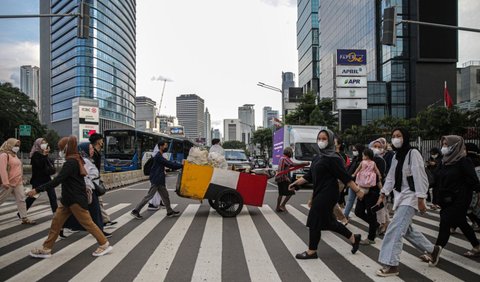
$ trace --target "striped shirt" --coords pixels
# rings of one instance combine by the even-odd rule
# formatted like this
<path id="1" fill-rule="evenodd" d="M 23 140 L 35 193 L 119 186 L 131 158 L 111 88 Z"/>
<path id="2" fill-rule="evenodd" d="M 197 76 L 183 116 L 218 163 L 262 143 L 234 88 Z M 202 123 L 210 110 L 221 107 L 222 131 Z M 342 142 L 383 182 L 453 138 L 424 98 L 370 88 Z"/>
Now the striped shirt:
<path id="1" fill-rule="evenodd" d="M 293 166 L 293 163 L 291 159 L 285 155 L 284 155 L 279 159 L 278 171 L 277 173 L 288 170 L 289 168 Z M 275 181 L 277 182 L 281 182 L 290 181 L 289 174 L 290 173 L 283 173 L 285 174 L 278 175 L 275 177 Z"/>

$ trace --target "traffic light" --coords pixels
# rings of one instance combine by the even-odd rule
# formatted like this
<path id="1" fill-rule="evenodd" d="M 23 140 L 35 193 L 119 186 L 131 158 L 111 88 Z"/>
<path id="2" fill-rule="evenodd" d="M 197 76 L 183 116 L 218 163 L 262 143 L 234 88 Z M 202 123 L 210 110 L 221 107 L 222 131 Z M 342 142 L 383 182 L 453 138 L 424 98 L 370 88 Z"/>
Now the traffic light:
<path id="1" fill-rule="evenodd" d="M 381 41 L 383 45 L 388 45 L 395 46 L 396 42 L 396 14 L 395 7 L 385 8 L 384 11 L 383 28 L 382 35 L 382 39 Z"/>
<path id="2" fill-rule="evenodd" d="M 87 39 L 89 38 L 90 18 L 90 6 L 86 2 L 82 1 L 79 6 L 80 12 L 79 10 L 78 23 L 77 29 L 78 31 L 78 38 L 82 38 Z"/>

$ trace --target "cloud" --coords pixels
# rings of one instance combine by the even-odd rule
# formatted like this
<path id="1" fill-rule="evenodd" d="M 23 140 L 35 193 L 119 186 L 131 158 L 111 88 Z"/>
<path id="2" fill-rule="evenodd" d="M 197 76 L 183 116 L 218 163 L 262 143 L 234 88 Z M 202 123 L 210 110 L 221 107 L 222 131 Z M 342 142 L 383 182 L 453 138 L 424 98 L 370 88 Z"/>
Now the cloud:
<path id="1" fill-rule="evenodd" d="M 20 67 L 23 65 L 32 65 L 39 66 L 39 61 L 40 57 L 39 50 L 39 42 L 22 41 L 24 42 L 0 42 L 0 50 L 3 50 L 0 53 L 0 60 L 1 64 L 0 71 L 0 82 L 11 82 L 14 86 L 19 87 L 20 83 Z"/>
<path id="2" fill-rule="evenodd" d="M 223 126 L 223 120 L 212 120 L 211 122 L 211 126 L 215 128 L 218 128 Z"/>
<path id="3" fill-rule="evenodd" d="M 261 0 L 261 2 L 263 2 L 267 4 L 275 7 L 283 6 L 292 7 L 296 7 L 297 5 L 297 0 Z"/>

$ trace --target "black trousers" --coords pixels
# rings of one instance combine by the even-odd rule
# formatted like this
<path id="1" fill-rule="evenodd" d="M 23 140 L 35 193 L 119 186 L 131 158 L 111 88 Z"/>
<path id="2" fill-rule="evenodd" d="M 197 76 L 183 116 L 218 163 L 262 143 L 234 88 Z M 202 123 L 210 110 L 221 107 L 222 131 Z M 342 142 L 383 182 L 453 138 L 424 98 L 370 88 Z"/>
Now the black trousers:
<path id="1" fill-rule="evenodd" d="M 362 200 L 357 199 L 355 210 L 355 215 L 357 216 L 369 224 L 368 240 L 374 240 L 376 236 L 376 232 L 379 226 L 377 219 L 376 213 L 372 213 L 371 208 L 375 205 L 378 200 L 379 196 L 379 191 L 378 187 L 373 187 L 369 189 L 368 195 L 367 193 Z"/>
<path id="2" fill-rule="evenodd" d="M 468 223 L 466 217 L 466 209 L 455 206 L 450 207 L 442 208 L 440 212 L 440 224 L 438 237 L 435 245 L 439 245 L 443 247 L 447 244 L 450 236 L 450 227 L 456 227 L 460 228 L 462 232 L 466 237 L 473 247 L 479 246 L 479 242 L 472 227 Z"/>
<path id="3" fill-rule="evenodd" d="M 340 234 L 344 236 L 348 239 L 352 236 L 352 232 L 348 229 L 341 223 L 333 219 L 330 225 L 327 230 L 329 230 Z M 312 250 L 317 250 L 321 237 L 321 229 L 314 229 L 310 228 L 309 235 L 309 249 Z"/>
<path id="4" fill-rule="evenodd" d="M 55 213 L 56 210 L 58 206 L 56 193 L 54 188 L 46 190 L 49 200 L 52 212 Z M 37 198 L 32 197 L 28 197 L 25 199 L 27 211 L 30 207 L 31 207 L 36 199 Z"/>

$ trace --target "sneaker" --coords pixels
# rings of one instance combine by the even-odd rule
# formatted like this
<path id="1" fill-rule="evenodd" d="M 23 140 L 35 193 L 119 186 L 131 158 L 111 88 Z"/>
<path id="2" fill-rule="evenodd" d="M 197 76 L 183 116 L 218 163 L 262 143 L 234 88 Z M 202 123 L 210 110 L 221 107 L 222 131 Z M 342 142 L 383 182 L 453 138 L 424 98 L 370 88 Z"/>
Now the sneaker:
<path id="1" fill-rule="evenodd" d="M 429 266 L 433 267 L 437 265 L 439 260 L 442 249 L 442 247 L 438 245 L 435 245 L 434 248 L 433 252 L 430 255 L 431 259 L 432 260 L 428 262 L 429 264 Z"/>
<path id="2" fill-rule="evenodd" d="M 386 277 L 395 276 L 399 275 L 398 267 L 396 266 L 384 266 L 376 272 L 376 275 L 382 277 Z"/>
<path id="3" fill-rule="evenodd" d="M 38 258 L 50 258 L 51 256 L 51 249 L 40 248 L 36 248 L 32 250 L 31 250 L 29 254 L 31 257 Z"/>
<path id="4" fill-rule="evenodd" d="M 312 254 L 307 254 L 309 253 L 305 251 L 305 252 L 297 254 L 296 254 L 295 258 L 298 259 L 302 260 L 313 259 L 317 259 L 318 257 L 317 252 L 316 252 Z"/>
<path id="5" fill-rule="evenodd" d="M 109 222 L 104 223 L 104 226 L 112 226 L 118 223 L 117 221 L 112 221 L 114 222 L 110 221 L 107 221 Z"/>
<path id="6" fill-rule="evenodd" d="M 34 225 L 37 223 L 33 220 L 31 220 L 25 217 L 26 218 L 22 218 L 22 220 L 21 224 L 28 225 Z"/>
<path id="7" fill-rule="evenodd" d="M 112 233 L 110 233 L 103 231 L 103 235 L 107 238 L 108 238 L 112 237 Z"/>
<path id="8" fill-rule="evenodd" d="M 97 257 L 105 255 L 110 252 L 113 248 L 114 247 L 110 246 L 108 241 L 103 245 L 99 246 L 92 254 L 93 256 Z"/>
<path id="9" fill-rule="evenodd" d="M 361 239 L 361 235 L 359 234 L 355 234 L 354 237 L 355 240 L 353 244 L 352 245 L 351 253 L 354 254 L 358 251 Z"/>
<path id="10" fill-rule="evenodd" d="M 161 208 L 159 206 L 155 206 L 151 204 L 149 204 L 147 210 L 152 210 L 153 211 L 158 210 Z"/>
<path id="11" fill-rule="evenodd" d="M 371 240 L 367 238 L 365 239 L 364 239 L 360 241 L 360 245 L 370 245 L 375 244 L 375 240 Z"/>
<path id="12" fill-rule="evenodd" d="M 63 228 L 61 231 L 60 229 L 59 238 L 61 239 L 65 239 L 68 237 L 66 236 L 65 236 Z"/>
<path id="13" fill-rule="evenodd" d="M 132 210 L 131 214 L 134 218 L 139 219 L 143 219 L 143 215 L 142 217 L 139 212 L 135 210 Z"/>
<path id="14" fill-rule="evenodd" d="M 172 210 L 172 211 L 167 213 L 167 217 L 172 217 L 179 216 L 180 214 L 180 212 Z"/>
<path id="15" fill-rule="evenodd" d="M 166 207 L 165 206 L 162 200 L 160 203 L 161 208 L 162 207 Z"/>

